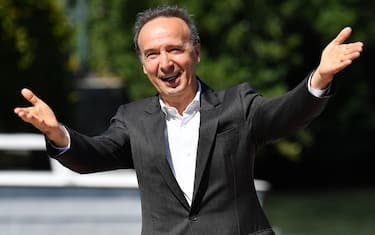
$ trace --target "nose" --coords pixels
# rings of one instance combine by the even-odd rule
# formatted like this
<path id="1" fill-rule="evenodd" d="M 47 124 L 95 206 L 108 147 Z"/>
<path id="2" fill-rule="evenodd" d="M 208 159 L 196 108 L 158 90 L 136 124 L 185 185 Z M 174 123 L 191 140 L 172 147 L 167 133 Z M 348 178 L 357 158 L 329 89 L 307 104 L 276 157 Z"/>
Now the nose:
<path id="1" fill-rule="evenodd" d="M 160 58 L 160 70 L 165 74 L 172 72 L 173 72 L 174 68 L 174 64 L 172 60 L 170 58 L 167 52 L 162 52 Z"/>

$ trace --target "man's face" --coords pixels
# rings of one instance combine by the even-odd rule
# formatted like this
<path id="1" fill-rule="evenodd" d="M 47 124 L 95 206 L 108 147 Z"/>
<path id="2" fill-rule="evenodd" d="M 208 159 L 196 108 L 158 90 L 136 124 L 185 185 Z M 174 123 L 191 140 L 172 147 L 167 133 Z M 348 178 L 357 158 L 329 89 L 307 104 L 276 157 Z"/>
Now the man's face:
<path id="1" fill-rule="evenodd" d="M 140 55 L 144 72 L 164 100 L 167 101 L 171 99 L 188 98 L 195 95 L 196 89 L 196 66 L 200 61 L 200 48 L 199 44 L 193 45 L 191 39 L 191 33 L 186 23 L 181 19 L 174 17 L 158 17 L 145 24 L 141 30 L 138 39 L 138 43 L 140 50 Z"/>

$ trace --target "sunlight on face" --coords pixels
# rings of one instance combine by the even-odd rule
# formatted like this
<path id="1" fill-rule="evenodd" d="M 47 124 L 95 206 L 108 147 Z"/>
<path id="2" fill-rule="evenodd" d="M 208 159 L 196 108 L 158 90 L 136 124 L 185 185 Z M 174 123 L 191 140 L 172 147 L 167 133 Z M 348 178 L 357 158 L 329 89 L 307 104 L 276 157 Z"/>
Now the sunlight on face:
<path id="1" fill-rule="evenodd" d="M 195 45 L 192 44 L 190 31 L 186 23 L 181 19 L 174 17 L 158 17 L 145 24 L 141 30 L 139 35 L 138 42 L 141 54 L 140 54 L 144 72 L 157 90 L 165 102 L 167 102 L 172 99 L 176 100 L 181 99 L 189 99 L 194 97 L 197 88 L 196 79 L 196 66 L 200 61 L 200 48 L 199 44 Z"/>

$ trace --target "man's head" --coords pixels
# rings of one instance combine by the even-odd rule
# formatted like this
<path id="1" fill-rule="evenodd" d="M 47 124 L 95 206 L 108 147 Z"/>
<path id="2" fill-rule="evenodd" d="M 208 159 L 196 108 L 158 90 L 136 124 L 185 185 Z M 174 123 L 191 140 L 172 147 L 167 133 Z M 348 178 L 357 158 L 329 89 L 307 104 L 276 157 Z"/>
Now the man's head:
<path id="1" fill-rule="evenodd" d="M 137 16 L 134 27 L 134 36 L 133 41 L 135 50 L 138 55 L 140 54 L 138 40 L 139 34 L 143 26 L 148 22 L 158 17 L 174 17 L 182 19 L 186 23 L 190 30 L 191 38 L 193 45 L 200 43 L 200 39 L 198 31 L 191 17 L 187 11 L 183 8 L 176 6 L 163 5 L 155 8 L 151 8 L 139 13 Z"/>
<path id="2" fill-rule="evenodd" d="M 164 6 L 154 9 L 147 10 L 139 15 L 136 25 L 135 38 L 135 44 L 143 66 L 143 70 L 162 98 L 168 105 L 174 106 L 179 109 L 184 109 L 193 98 L 197 89 L 196 72 L 196 66 L 200 61 L 200 50 L 199 37 L 195 27 L 186 11 L 177 7 Z"/>

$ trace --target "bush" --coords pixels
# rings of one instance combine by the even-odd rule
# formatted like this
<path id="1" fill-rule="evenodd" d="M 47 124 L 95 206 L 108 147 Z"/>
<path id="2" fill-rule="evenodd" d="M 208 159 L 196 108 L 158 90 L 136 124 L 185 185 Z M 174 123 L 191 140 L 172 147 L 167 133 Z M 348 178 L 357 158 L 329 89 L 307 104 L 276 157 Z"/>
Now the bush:
<path id="1" fill-rule="evenodd" d="M 49 104 L 55 111 L 61 121 L 65 121 L 69 120 L 71 115 L 69 105 L 71 105 L 70 99 L 72 79 L 70 78 L 72 69 L 71 62 L 73 31 L 64 16 L 63 8 L 55 0 L 0 0 L 0 75 L 2 86 L 0 112 L 0 132 L 35 131 L 31 127 L 22 123 L 13 113 L 14 106 L 23 105 L 27 105 L 20 94 L 20 90 L 24 87 L 30 88 L 37 94 L 49 103 Z"/>

